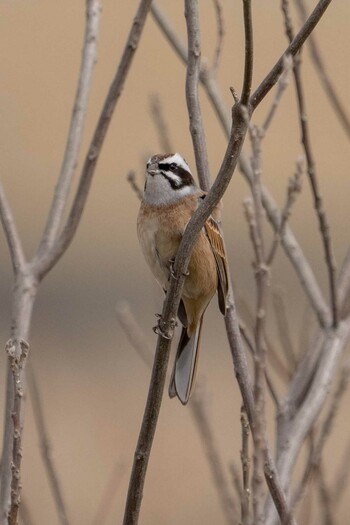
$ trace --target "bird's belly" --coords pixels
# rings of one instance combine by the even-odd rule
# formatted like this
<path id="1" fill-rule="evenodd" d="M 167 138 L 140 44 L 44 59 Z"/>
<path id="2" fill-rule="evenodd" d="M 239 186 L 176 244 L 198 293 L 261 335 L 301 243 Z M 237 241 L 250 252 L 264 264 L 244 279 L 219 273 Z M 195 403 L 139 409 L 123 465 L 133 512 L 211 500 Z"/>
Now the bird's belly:
<path id="1" fill-rule="evenodd" d="M 154 217 L 150 217 L 143 221 L 143 223 L 138 225 L 138 233 L 141 246 L 146 260 L 154 276 L 160 285 L 165 291 L 168 287 L 169 279 L 170 260 L 175 256 L 178 246 L 178 241 L 176 244 L 169 233 L 161 228 L 158 218 Z"/>

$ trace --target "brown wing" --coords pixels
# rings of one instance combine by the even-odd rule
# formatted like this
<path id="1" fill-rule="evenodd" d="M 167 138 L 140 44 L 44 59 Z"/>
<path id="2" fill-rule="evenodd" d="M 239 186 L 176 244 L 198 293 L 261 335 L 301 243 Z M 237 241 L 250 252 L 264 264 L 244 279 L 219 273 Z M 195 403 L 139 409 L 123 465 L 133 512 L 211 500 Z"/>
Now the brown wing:
<path id="1" fill-rule="evenodd" d="M 219 307 L 222 314 L 225 315 L 226 311 L 226 300 L 228 289 L 228 273 L 227 262 L 224 244 L 219 223 L 210 215 L 205 224 L 205 230 L 212 248 L 216 263 L 218 276 L 218 297 Z"/>

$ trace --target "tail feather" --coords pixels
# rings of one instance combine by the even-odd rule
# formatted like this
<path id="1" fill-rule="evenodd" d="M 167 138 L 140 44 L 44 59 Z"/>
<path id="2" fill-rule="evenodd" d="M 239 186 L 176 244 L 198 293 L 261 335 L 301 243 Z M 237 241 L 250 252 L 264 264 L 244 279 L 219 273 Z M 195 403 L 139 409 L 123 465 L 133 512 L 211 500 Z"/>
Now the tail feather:
<path id="1" fill-rule="evenodd" d="M 170 397 L 178 397 L 182 404 L 186 405 L 188 401 L 193 389 L 196 374 L 199 352 L 199 346 L 202 323 L 202 319 L 201 319 L 196 329 L 195 333 L 191 336 L 188 335 L 186 327 L 183 327 L 178 347 L 173 371 L 169 388 L 169 393 Z"/>

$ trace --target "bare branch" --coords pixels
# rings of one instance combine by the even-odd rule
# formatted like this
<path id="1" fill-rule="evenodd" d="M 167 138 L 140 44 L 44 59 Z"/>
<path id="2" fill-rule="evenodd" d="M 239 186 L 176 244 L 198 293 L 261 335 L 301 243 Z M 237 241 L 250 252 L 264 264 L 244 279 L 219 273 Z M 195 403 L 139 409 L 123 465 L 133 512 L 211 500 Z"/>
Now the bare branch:
<path id="1" fill-rule="evenodd" d="M 265 135 L 272 121 L 277 109 L 283 94 L 289 83 L 289 73 L 293 65 L 293 61 L 291 57 L 286 54 L 283 58 L 283 70 L 280 77 L 278 81 L 277 87 L 274 99 L 263 124 L 262 127 Z"/>
<path id="2" fill-rule="evenodd" d="M 303 397 L 302 402 L 298 407 L 299 411 L 295 412 L 295 396 L 296 392 L 300 393 L 300 389 L 296 388 L 293 382 L 281 408 L 279 423 L 278 442 L 278 452 L 277 467 L 284 490 L 289 484 L 292 470 L 301 447 L 321 410 L 341 355 L 343 351 L 350 334 L 350 318 L 340 323 L 337 330 L 331 330 L 320 340 L 321 350 L 315 351 L 318 367 L 313 369 L 312 376 L 308 372 L 309 381 L 308 388 Z M 270 505 L 266 519 L 268 523 L 275 523 L 273 519 L 274 511 Z M 292 441 L 289 436 L 293 436 Z"/>
<path id="3" fill-rule="evenodd" d="M 25 259 L 20 238 L 18 234 L 14 219 L 0 180 L 0 216 L 6 238 L 10 253 L 13 270 L 15 275 L 21 270 L 23 270 L 25 265 Z"/>
<path id="4" fill-rule="evenodd" d="M 324 89 L 335 112 L 345 131 L 350 139 L 350 120 L 347 114 L 345 106 L 341 103 L 331 78 L 328 74 L 325 66 L 314 35 L 310 35 L 308 42 L 308 46 L 313 61 Z M 304 0 L 294 0 L 299 11 L 302 23 L 304 23 L 307 17 L 307 14 Z"/>
<path id="5" fill-rule="evenodd" d="M 210 187 L 210 177 L 209 166 L 205 136 L 200 105 L 199 99 L 198 86 L 200 70 L 201 56 L 199 17 L 198 4 L 198 0 L 185 0 L 185 15 L 187 27 L 188 43 L 188 55 L 186 81 L 186 98 L 190 125 L 190 129 L 195 157 L 198 177 L 202 189 L 208 191 Z"/>
<path id="6" fill-rule="evenodd" d="M 156 126 L 156 129 L 158 133 L 158 138 L 160 145 L 160 150 L 164 152 L 172 152 L 173 150 L 169 136 L 169 130 L 164 118 L 161 102 L 159 96 L 155 93 L 151 98 L 151 113 Z"/>
<path id="7" fill-rule="evenodd" d="M 54 266 L 66 250 L 70 244 L 78 227 L 88 195 L 95 169 L 114 110 L 121 93 L 141 36 L 149 9 L 151 4 L 151 0 L 141 0 L 138 7 L 116 74 L 113 80 L 108 93 L 101 113 L 85 160 L 76 194 L 64 229 L 55 242 L 50 251 L 41 254 L 40 258 L 37 259 L 35 268 L 40 279 L 47 273 Z"/>
<path id="8" fill-rule="evenodd" d="M 213 0 L 215 10 L 217 25 L 217 40 L 214 53 L 212 64 L 210 69 L 213 76 L 215 76 L 217 72 L 219 65 L 221 53 L 223 45 L 223 41 L 225 33 L 224 28 L 224 22 L 223 11 L 222 7 L 221 0 Z"/>
<path id="9" fill-rule="evenodd" d="M 6 344 L 6 350 L 8 357 L 11 371 L 13 375 L 14 397 L 14 401 L 12 414 L 13 426 L 13 444 L 11 470 L 12 474 L 11 485 L 11 502 L 8 517 L 8 525 L 18 525 L 18 514 L 20 503 L 21 479 L 22 441 L 23 422 L 21 418 L 24 389 L 23 381 L 24 377 L 23 373 L 29 349 L 28 343 L 22 339 L 10 339 Z"/>
<path id="10" fill-rule="evenodd" d="M 327 439 L 333 429 L 335 418 L 339 410 L 340 403 L 347 389 L 349 380 L 350 369 L 349 364 L 343 368 L 337 387 L 335 391 L 319 434 L 317 441 L 312 448 L 300 483 L 292 499 L 293 509 L 305 494 L 307 486 L 315 473 L 317 473 L 322 467 L 321 463 L 323 450 Z M 321 489 L 325 494 L 325 486 L 321 485 Z"/>
<path id="11" fill-rule="evenodd" d="M 92 81 L 92 76 L 97 54 L 97 40 L 99 29 L 101 5 L 99 0 L 86 0 L 86 24 L 83 48 L 78 83 L 67 140 L 61 171 L 56 185 L 54 197 L 48 217 L 46 226 L 40 244 L 38 252 L 39 256 L 47 250 L 51 249 L 57 237 L 61 224 L 71 185 L 76 169 L 83 135 L 89 97 Z"/>
<path id="12" fill-rule="evenodd" d="M 243 13 L 245 36 L 245 58 L 244 75 L 242 91 L 241 98 L 241 102 L 244 106 L 248 106 L 248 104 L 250 97 L 252 81 L 253 69 L 253 34 L 252 21 L 251 4 L 251 0 L 243 0 Z"/>
<path id="13" fill-rule="evenodd" d="M 322 17 L 332 0 L 320 0 L 298 33 L 272 69 L 258 87 L 251 97 L 251 108 L 254 110 L 275 84 L 283 70 L 284 55 L 288 54 L 295 56 L 301 48 Z"/>
<path id="14" fill-rule="evenodd" d="M 241 500 L 241 521 L 242 525 L 246 525 L 249 523 L 250 513 L 250 500 L 251 496 L 250 491 L 250 466 L 249 443 L 249 424 L 246 412 L 243 405 L 241 408 L 242 447 L 241 451 L 241 455 L 243 487 L 243 492 Z"/>
<path id="15" fill-rule="evenodd" d="M 284 207 L 281 213 L 281 219 L 279 229 L 275 231 L 275 234 L 269 254 L 267 257 L 267 264 L 271 267 L 278 246 L 281 239 L 284 235 L 286 227 L 286 225 L 290 215 L 292 207 L 295 201 L 297 196 L 301 191 L 301 178 L 303 166 L 303 157 L 299 157 L 297 160 L 296 165 L 294 176 L 289 179 L 286 202 Z"/>
<path id="16" fill-rule="evenodd" d="M 62 525 L 70 525 L 60 483 L 51 453 L 51 446 L 48 429 L 46 424 L 42 402 L 34 371 L 30 361 L 27 370 L 27 375 L 33 411 L 39 439 L 39 445 L 41 450 L 41 454 L 44 464 L 50 488 L 54 499 L 59 520 Z"/>
<path id="17" fill-rule="evenodd" d="M 319 223 L 319 227 L 323 244 L 328 274 L 332 312 L 332 324 L 335 329 L 338 323 L 338 312 L 336 290 L 335 263 L 331 239 L 329 232 L 329 226 L 326 214 L 323 205 L 323 201 L 320 193 L 314 158 L 311 146 L 304 94 L 302 82 L 299 57 L 294 59 L 294 67 L 293 72 L 298 102 L 301 137 L 307 164 L 307 171 L 312 191 L 314 202 L 314 206 Z M 292 23 L 289 12 L 289 0 L 282 0 L 282 9 L 285 21 L 286 33 L 289 41 L 292 43 L 294 37 L 293 32 Z"/>

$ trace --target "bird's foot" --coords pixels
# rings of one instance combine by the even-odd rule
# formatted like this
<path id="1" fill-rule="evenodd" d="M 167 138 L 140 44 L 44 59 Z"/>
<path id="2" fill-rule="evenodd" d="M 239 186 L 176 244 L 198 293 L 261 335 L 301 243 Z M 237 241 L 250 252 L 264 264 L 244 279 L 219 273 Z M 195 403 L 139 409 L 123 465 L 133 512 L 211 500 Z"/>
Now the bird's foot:
<path id="1" fill-rule="evenodd" d="M 158 320 L 157 324 L 153 328 L 154 333 L 163 337 L 164 338 L 169 340 L 172 339 L 174 330 L 177 325 L 177 322 L 175 318 L 171 318 L 169 322 L 170 323 L 165 323 L 162 318 L 161 314 L 156 314 L 156 316 Z"/>
<path id="2" fill-rule="evenodd" d="M 175 279 L 177 278 L 174 271 L 174 266 L 175 258 L 171 258 L 169 261 L 170 265 L 169 267 L 170 271 L 170 275 Z M 189 272 L 188 270 L 184 272 L 181 273 L 185 276 L 186 278 L 189 274 Z"/>

